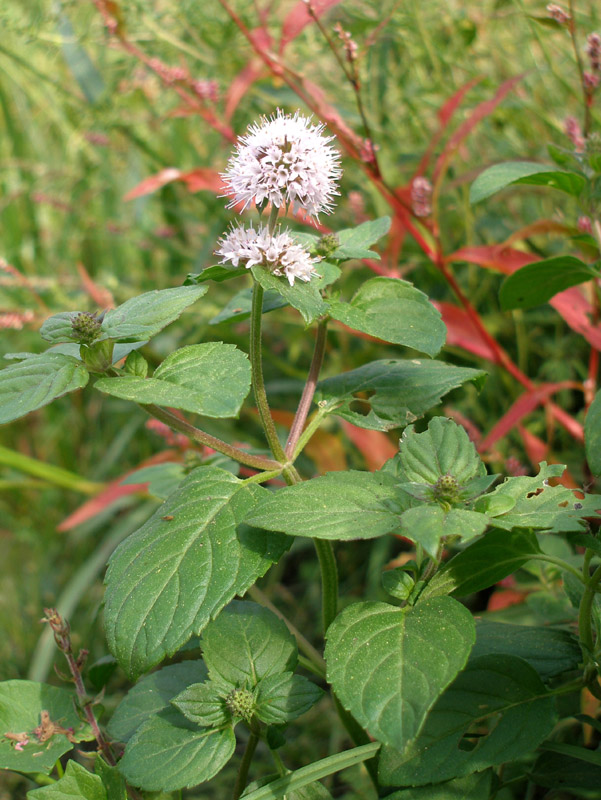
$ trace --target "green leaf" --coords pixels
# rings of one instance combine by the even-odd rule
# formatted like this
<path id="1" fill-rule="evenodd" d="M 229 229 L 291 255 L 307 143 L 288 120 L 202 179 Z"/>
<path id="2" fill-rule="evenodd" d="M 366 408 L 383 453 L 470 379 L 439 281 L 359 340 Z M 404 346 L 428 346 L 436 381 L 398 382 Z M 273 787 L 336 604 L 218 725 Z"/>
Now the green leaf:
<path id="1" fill-rule="evenodd" d="M 532 477 L 509 477 L 491 493 L 480 498 L 476 503 L 476 509 L 491 516 L 491 523 L 496 527 L 509 530 L 520 527 L 557 533 L 580 532 L 586 523 L 584 518 L 598 515 L 601 510 L 601 498 L 597 495 L 586 495 L 582 498 L 577 498 L 572 490 L 560 485 L 556 486 L 548 486 L 549 478 L 560 477 L 565 469 L 564 465 L 550 465 L 541 461 L 539 475 Z M 504 507 L 502 503 L 511 504 Z"/>
<path id="2" fill-rule="evenodd" d="M 269 610 L 252 602 L 232 601 L 204 631 L 202 639 L 203 658 L 208 669 L 211 680 L 227 688 L 252 688 L 261 680 L 271 675 L 294 669 L 297 662 L 297 644 L 285 623 Z"/>
<path id="3" fill-rule="evenodd" d="M 337 234 L 340 245 L 330 257 L 334 259 L 341 260 L 371 258 L 380 259 L 379 254 L 368 248 L 388 233 L 391 223 L 390 217 L 382 217 L 377 219 L 365 222 L 354 228 L 341 230 Z"/>
<path id="4" fill-rule="evenodd" d="M 204 683 L 196 683 L 189 686 L 172 700 L 172 704 L 190 721 L 201 727 L 218 727 L 227 723 L 231 718 L 231 713 L 227 708 L 217 685 L 209 681 Z"/>
<path id="5" fill-rule="evenodd" d="M 247 485 L 225 470 L 208 466 L 195 469 L 144 526 L 121 544 L 111 557 L 107 574 L 105 621 L 107 639 L 112 652 L 129 675 L 135 676 L 155 665 L 166 655 L 172 654 L 194 634 L 200 633 L 208 623 L 235 595 L 244 593 L 288 547 L 285 539 L 245 527 L 237 535 L 236 528 L 251 511 L 262 488 L 254 484 Z"/>
<path id="6" fill-rule="evenodd" d="M 57 25 L 63 57 L 73 77 L 77 82 L 88 103 L 94 104 L 100 100 L 105 90 L 105 86 L 102 76 L 95 66 L 85 49 L 78 43 L 77 36 L 69 19 L 65 14 L 59 12 Z"/>
<path id="7" fill-rule="evenodd" d="M 181 463 L 169 462 L 151 465 L 134 471 L 121 481 L 121 485 L 131 485 L 148 483 L 147 491 L 160 499 L 165 499 L 176 490 L 186 474 L 185 466 Z"/>
<path id="8" fill-rule="evenodd" d="M 405 748 L 419 733 L 430 709 L 466 662 L 475 639 L 474 621 L 469 611 L 452 598 L 442 597 L 419 603 L 411 609 L 400 609 L 381 602 L 356 603 L 346 608 L 328 628 L 325 656 L 328 667 L 328 679 L 341 703 L 374 738 L 400 749 Z"/>
<path id="9" fill-rule="evenodd" d="M 514 272 L 505 279 L 500 290 L 500 301 L 502 310 L 527 309 L 546 303 L 559 293 L 573 286 L 589 281 L 599 274 L 587 264 L 572 256 L 561 256 L 530 264 Z"/>
<path id="10" fill-rule="evenodd" d="M 451 366 L 439 361 L 403 360 L 392 360 L 387 359 L 372 362 L 356 369 L 322 381 L 317 385 L 316 402 L 326 402 L 328 411 L 362 428 L 385 431 L 410 424 L 436 405 L 446 393 L 468 381 L 480 382 L 487 373 L 479 370 Z M 366 414 L 359 413 L 355 406 L 368 410 Z"/>
<path id="11" fill-rule="evenodd" d="M 315 782 L 330 775 L 344 770 L 374 757 L 380 748 L 380 743 L 370 743 L 335 755 L 327 757 L 275 780 L 259 788 L 243 793 L 242 800 L 278 800 Z"/>
<path id="12" fill-rule="evenodd" d="M 446 329 L 439 312 L 429 301 L 426 295 L 404 280 L 382 277 L 377 277 L 364 282 L 349 303 L 334 301 L 330 303 L 329 315 L 353 329 L 366 333 L 385 341 L 410 347 L 432 356 L 436 355 L 444 344 L 446 336 Z"/>
<path id="13" fill-rule="evenodd" d="M 586 415 L 584 429 L 586 456 L 588 464 L 593 475 L 597 476 L 601 476 L 601 390 L 596 393 L 595 397 L 588 410 Z"/>
<path id="14" fill-rule="evenodd" d="M 106 800 L 127 800 L 127 790 L 125 780 L 116 767 L 108 765 L 101 755 L 97 755 L 95 762 L 95 774 L 100 777 L 106 791 Z"/>
<path id="15" fill-rule="evenodd" d="M 569 745 L 552 743 L 550 747 L 551 752 L 545 752 L 540 755 L 533 767 L 529 777 L 539 785 L 557 790 L 574 789 L 598 791 L 601 781 L 601 760 L 598 752 L 587 749 Z M 591 763 L 590 758 L 596 758 L 595 763 Z M 559 752 L 559 748 L 563 749 L 567 752 Z"/>
<path id="16" fill-rule="evenodd" d="M 491 769 L 476 773 L 452 781 L 404 789 L 386 796 L 386 800 L 489 800 L 493 773 Z"/>
<path id="17" fill-rule="evenodd" d="M 308 325 L 327 312 L 327 306 L 321 295 L 314 279 L 308 282 L 296 280 L 293 286 L 290 286 L 286 277 L 275 275 L 263 267 L 259 265 L 251 268 L 255 280 L 266 290 L 273 290 L 283 297 L 285 301 L 299 311 Z"/>
<path id="18" fill-rule="evenodd" d="M 460 485 L 466 484 L 472 479 L 486 474 L 486 470 L 478 454 L 465 429 L 447 417 L 434 417 L 428 425 L 428 429 L 422 433 L 417 433 L 413 427 L 405 430 L 400 442 L 400 462 L 407 481 L 419 483 L 435 484 L 441 476 L 453 476 Z"/>
<path id="19" fill-rule="evenodd" d="M 82 312 L 78 311 L 62 312 L 49 317 L 43 323 L 40 329 L 40 334 L 43 339 L 53 344 L 72 342 L 79 342 L 79 338 L 73 335 L 72 321 Z"/>
<path id="20" fill-rule="evenodd" d="M 132 298 L 116 308 L 107 311 L 102 323 L 102 338 L 109 338 L 124 341 L 147 341 L 180 316 L 185 309 L 205 294 L 208 288 L 205 284 L 198 286 L 186 286 L 160 290 L 154 290 Z"/>
<path id="21" fill-rule="evenodd" d="M 267 724 L 285 724 L 297 718 L 307 711 L 319 700 L 323 693 L 320 688 L 303 676 L 294 675 L 290 671 L 278 674 L 274 674 L 261 680 L 258 685 L 257 692 L 257 707 L 256 711 L 258 718 Z"/>
<path id="22" fill-rule="evenodd" d="M 73 745 L 65 734 L 57 733 L 41 743 L 33 731 L 40 725 L 42 712 L 47 711 L 51 721 L 67 729 L 73 728 L 76 741 L 93 738 L 89 733 L 89 729 L 83 727 L 75 709 L 73 692 L 43 684 L 24 680 L 11 680 L 0 683 L 0 769 L 8 769 L 24 773 L 50 773 L 57 759 L 72 749 Z M 27 741 L 20 750 L 16 749 L 17 741 L 12 737 L 7 737 L 7 733 L 14 734 L 26 734 Z"/>
<path id="23" fill-rule="evenodd" d="M 526 531 L 508 531 L 493 530 L 458 554 L 453 558 L 434 576 L 422 593 L 422 598 L 448 594 L 461 597 L 471 594 L 493 585 L 521 567 L 535 555 L 541 552 L 534 534 Z"/>
<path id="24" fill-rule="evenodd" d="M 252 305 L 252 287 L 248 287 L 237 293 L 218 314 L 209 321 L 209 325 L 215 325 L 227 321 L 239 321 L 250 317 Z M 263 298 L 262 313 L 264 314 L 268 312 L 288 305 L 287 301 L 277 292 L 270 290 L 265 293 Z"/>
<path id="25" fill-rule="evenodd" d="M 452 509 L 448 511 L 437 505 L 432 504 L 414 507 L 402 512 L 399 534 L 421 545 L 435 559 L 442 537 L 450 537 L 465 542 L 483 533 L 490 522 L 486 515 L 464 509 Z"/>
<path id="26" fill-rule="evenodd" d="M 333 800 L 331 793 L 320 782 L 312 782 L 298 789 L 285 793 L 285 800 Z M 271 775 L 252 782 L 246 788 L 242 796 L 244 799 L 251 793 L 263 787 L 269 786 L 277 780 L 277 776 Z M 269 794 L 270 799 L 275 795 Z"/>
<path id="27" fill-rule="evenodd" d="M 392 596 L 403 601 L 408 599 L 415 585 L 415 579 L 409 572 L 400 567 L 392 569 L 382 572 L 381 580 L 382 586 L 385 591 Z"/>
<path id="28" fill-rule="evenodd" d="M 27 795 L 28 800 L 107 800 L 107 792 L 102 780 L 99 776 L 93 774 L 73 760 L 69 760 L 64 775 L 56 783 L 29 791 Z"/>
<path id="29" fill-rule="evenodd" d="M 211 280 L 218 282 L 222 282 L 229 279 L 247 274 L 246 267 L 237 267 L 239 268 L 218 264 L 207 267 L 199 273 L 189 273 L 184 281 L 184 286 L 195 285 L 199 285 L 206 281 Z"/>
<path id="30" fill-rule="evenodd" d="M 215 418 L 237 416 L 241 406 L 250 389 L 251 371 L 248 356 L 233 345 L 220 342 L 209 342 L 181 348 L 169 355 L 155 371 L 153 377 L 145 379 L 133 376 L 126 376 L 114 378 L 102 378 L 94 384 L 97 389 L 111 395 L 143 404 L 155 404 L 172 407 Z"/>
<path id="31" fill-rule="evenodd" d="M 470 657 L 475 658 L 486 655 L 499 654 L 510 655 L 524 659 L 535 669 L 543 681 L 547 681 L 571 670 L 577 669 L 582 660 L 582 653 L 577 639 L 568 631 L 547 627 L 540 627 L 493 622 L 479 619 L 476 624 L 476 641 Z"/>
<path id="32" fill-rule="evenodd" d="M 495 655 L 474 659 L 437 701 L 418 737 L 402 751 L 383 747 L 379 769 L 380 780 L 385 785 L 420 785 L 457 778 L 521 757 L 534 749 L 553 727 L 556 719 L 554 697 L 548 693 L 535 670 L 521 659 L 505 655 Z M 489 726 L 488 734 L 481 735 L 485 723 Z M 475 737 L 478 746 L 471 745 Z M 472 733 L 471 726 L 476 726 L 476 732 Z"/>
<path id="33" fill-rule="evenodd" d="M 168 666 L 143 678 L 131 689 L 116 709 L 107 727 L 109 735 L 114 739 L 121 742 L 127 742 L 141 725 L 161 711 L 167 720 L 176 721 L 181 718 L 181 714 L 171 707 L 171 700 L 181 693 L 188 686 L 206 679 L 208 674 L 203 661 L 185 661 L 181 663 Z"/>
<path id="34" fill-rule="evenodd" d="M 491 196 L 502 189 L 512 184 L 524 184 L 546 186 L 557 189 L 577 197 L 583 192 L 587 184 L 586 178 L 578 173 L 556 169 L 547 165 L 530 162 L 508 162 L 492 166 L 481 173 L 475 180 L 470 189 L 470 203 L 474 204 Z"/>
<path id="35" fill-rule="evenodd" d="M 73 357 L 56 354 L 44 353 L 39 355 L 34 355 L 23 361 L 9 365 L 0 371 L 0 424 L 17 419 L 48 404 L 67 393 L 83 387 L 87 384 L 89 377 L 87 369 Z"/>
<path id="36" fill-rule="evenodd" d="M 232 727 L 229 725 L 221 729 L 200 729 L 188 722 L 182 716 L 182 723 L 176 726 L 159 715 L 151 718 L 140 727 L 129 742 L 118 767 L 130 784 L 148 791 L 172 791 L 197 785 L 214 777 L 230 759 L 234 752 L 236 742 Z"/>
<path id="37" fill-rule="evenodd" d="M 292 536 L 305 536 L 323 539 L 350 539 L 373 538 L 397 530 L 399 526 L 399 513 L 404 510 L 393 477 L 384 473 L 371 473 L 356 471 L 334 472 L 293 486 L 263 493 L 261 502 L 253 508 L 247 519 L 250 524 L 273 531 L 280 531 Z"/>

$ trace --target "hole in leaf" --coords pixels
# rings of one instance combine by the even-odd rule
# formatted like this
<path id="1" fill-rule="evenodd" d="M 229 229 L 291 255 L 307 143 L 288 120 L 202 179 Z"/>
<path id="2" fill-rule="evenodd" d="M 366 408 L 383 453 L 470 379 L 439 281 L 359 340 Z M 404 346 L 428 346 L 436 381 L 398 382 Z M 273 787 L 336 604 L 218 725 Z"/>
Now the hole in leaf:
<path id="1" fill-rule="evenodd" d="M 369 401 L 371 397 L 375 394 L 375 390 L 368 390 L 354 393 L 354 398 L 349 405 L 350 410 L 354 412 L 365 416 L 369 414 L 371 410 L 371 404 Z"/>
<path id="2" fill-rule="evenodd" d="M 527 499 L 540 495 L 544 490 L 544 489 L 540 487 L 535 490 L 526 494 Z"/>

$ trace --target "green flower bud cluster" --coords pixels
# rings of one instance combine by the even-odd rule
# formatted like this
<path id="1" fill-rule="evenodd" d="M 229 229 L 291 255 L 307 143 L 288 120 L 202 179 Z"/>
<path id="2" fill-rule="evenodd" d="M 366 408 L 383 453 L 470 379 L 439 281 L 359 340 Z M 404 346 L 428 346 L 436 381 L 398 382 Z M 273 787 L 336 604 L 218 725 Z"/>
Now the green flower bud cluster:
<path id="1" fill-rule="evenodd" d="M 234 717 L 238 717 L 243 719 L 249 724 L 254 713 L 256 704 L 254 693 L 245 688 L 233 689 L 225 699 L 227 707 Z"/>
<path id="2" fill-rule="evenodd" d="M 98 316 L 98 312 L 79 312 L 71 321 L 73 336 L 79 343 L 88 345 L 97 340 L 101 332 L 102 315 Z"/>

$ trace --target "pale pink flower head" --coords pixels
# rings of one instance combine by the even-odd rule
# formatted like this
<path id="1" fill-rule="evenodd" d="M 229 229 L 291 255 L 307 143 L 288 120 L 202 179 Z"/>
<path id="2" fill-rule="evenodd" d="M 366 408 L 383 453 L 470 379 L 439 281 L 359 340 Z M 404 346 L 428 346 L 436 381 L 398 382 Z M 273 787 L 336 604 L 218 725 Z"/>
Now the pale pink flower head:
<path id="1" fill-rule="evenodd" d="M 221 263 L 229 262 L 235 267 L 242 265 L 249 269 L 256 265 L 262 265 L 278 276 L 285 276 L 292 287 L 296 279 L 306 282 L 310 281 L 311 277 L 318 274 L 315 270 L 315 265 L 320 260 L 312 257 L 305 248 L 295 242 L 289 233 L 277 231 L 272 235 L 266 227 L 260 225 L 256 230 L 251 226 L 247 228 L 240 227 L 234 228 L 218 241 L 219 247 L 214 253 L 223 257 Z"/>
<path id="2" fill-rule="evenodd" d="M 570 14 L 566 11 L 560 6 L 556 4 L 547 4 L 547 11 L 550 17 L 560 24 L 563 25 L 567 24 L 571 19 Z"/>
<path id="3" fill-rule="evenodd" d="M 426 178 L 422 176 L 418 176 L 413 179 L 411 186 L 411 197 L 412 209 L 415 215 L 419 217 L 425 217 L 430 215 L 432 211 L 431 204 L 431 200 L 433 188 L 431 182 Z"/>
<path id="4" fill-rule="evenodd" d="M 298 111 L 293 115 L 286 115 L 279 109 L 276 115 L 251 126 L 246 135 L 241 138 L 223 176 L 227 193 L 232 197 L 230 207 L 241 203 L 244 209 L 253 202 L 262 208 L 269 203 L 278 208 L 292 206 L 294 210 L 302 208 L 312 217 L 316 217 L 322 212 L 330 213 L 333 206 L 333 197 L 338 194 L 337 183 L 341 175 L 339 153 L 329 144 L 334 137 L 323 136 L 324 124 L 312 124 L 311 119 L 301 116 Z"/>

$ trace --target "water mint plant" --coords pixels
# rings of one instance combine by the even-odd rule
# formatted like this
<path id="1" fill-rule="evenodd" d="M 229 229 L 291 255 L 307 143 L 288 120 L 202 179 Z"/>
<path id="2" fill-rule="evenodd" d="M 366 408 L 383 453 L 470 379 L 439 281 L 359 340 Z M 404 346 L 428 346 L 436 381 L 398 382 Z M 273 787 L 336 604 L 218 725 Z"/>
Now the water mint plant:
<path id="1" fill-rule="evenodd" d="M 155 504 L 152 512 L 112 550 L 106 572 L 103 617 L 109 660 L 86 668 L 87 652 L 74 653 L 68 621 L 53 608 L 45 614 L 76 691 L 35 681 L 13 680 L 0 683 L 0 767 L 28 776 L 39 785 L 27 794 L 34 800 L 72 796 L 92 800 L 226 796 L 256 800 L 329 798 L 335 777 L 354 766 L 360 789 L 342 780 L 335 788 L 349 798 L 415 799 L 533 797 L 537 787 L 595 790 L 601 769 L 597 750 L 565 740 L 567 727 L 587 725 L 598 733 L 598 718 L 580 713 L 580 696 L 601 700 L 601 587 L 600 497 L 562 484 L 564 466 L 541 461 L 537 475 L 491 475 L 466 428 L 444 414 L 439 403 L 450 392 L 482 387 L 486 372 L 437 359 L 447 333 L 440 311 L 415 284 L 385 274 L 361 282 L 345 280 L 349 261 L 376 260 L 392 220 L 386 216 L 338 230 L 334 202 L 342 175 L 340 155 L 324 126 L 299 112 L 275 111 L 241 137 L 222 177 L 230 208 L 247 216 L 210 246 L 220 262 L 107 310 L 62 312 L 47 318 L 39 333 L 49 346 L 43 353 L 18 353 L 0 373 L 0 421 L 11 422 L 85 386 L 142 410 L 173 443 L 169 461 L 153 463 L 128 476 L 123 485 L 142 485 Z M 581 197 L 597 231 L 596 192 L 598 167 L 586 131 L 584 151 L 570 155 L 570 169 L 516 162 L 485 170 L 471 186 L 474 203 L 516 182 L 552 186 Z M 269 313 L 286 308 L 313 343 L 313 356 L 285 428 L 264 370 Z M 305 456 L 314 441 L 337 423 L 363 435 L 399 432 L 395 454 L 376 469 L 331 470 L 317 476 Z M 524 309 L 551 298 L 557 289 L 598 278 L 598 268 L 565 255 L 516 270 L 500 290 L 503 307 Z M 271 570 L 285 570 L 299 549 L 310 551 L 321 602 L 320 625 L 304 630 L 302 611 L 286 616 L 261 582 Z M 215 341 L 192 330 L 160 358 L 147 344 L 186 313 L 203 321 L 217 287 L 239 285 L 219 313 L 219 320 L 241 322 L 249 340 Z M 375 359 L 338 375 L 328 359 L 328 329 L 333 320 L 353 335 L 400 348 L 394 357 Z M 344 591 L 349 550 L 391 543 L 394 555 L 364 597 Z M 530 601 L 528 618 L 481 618 L 477 598 L 507 580 Z M 416 219 L 430 218 L 438 192 L 421 176 L 409 196 Z M 599 475 L 599 401 L 592 402 L 584 431 L 591 469 Z M 317 759 L 291 754 L 290 744 L 325 728 L 329 748 Z M 241 415 L 259 420 L 262 438 L 241 442 L 224 423 Z M 331 212 L 332 233 L 297 231 L 297 221 Z M 116 669 L 129 688 L 118 703 L 105 698 L 109 679 Z M 358 55 L 345 33 L 345 49 L 352 64 Z M 554 7 L 549 12 L 561 26 L 570 21 Z M 598 53 L 589 37 L 591 70 Z"/>

